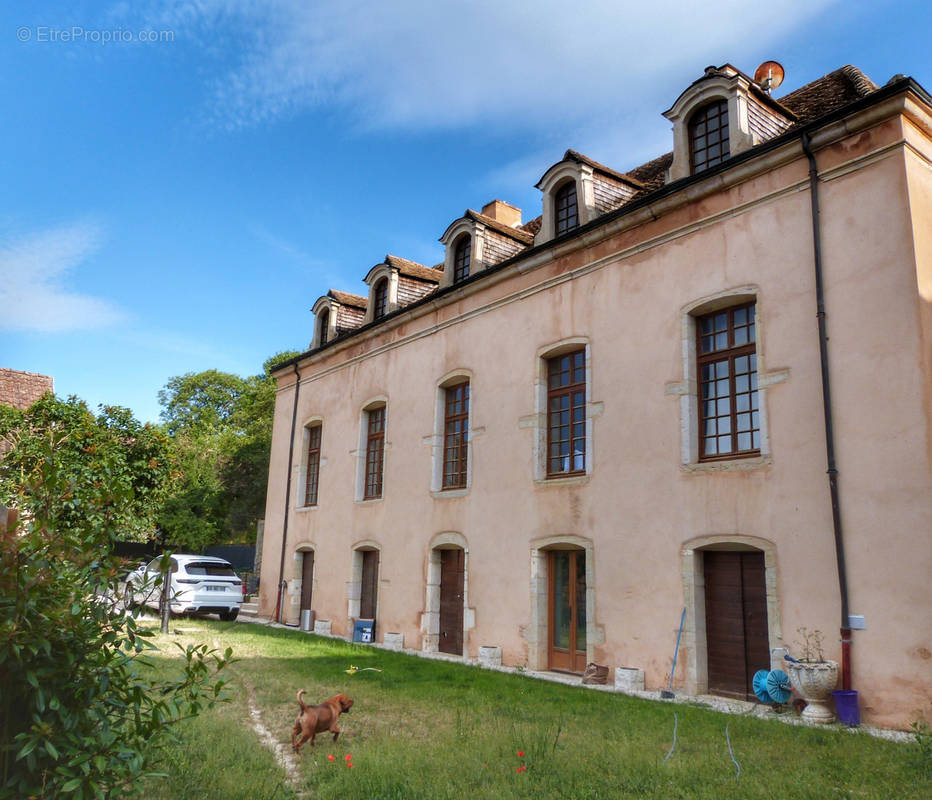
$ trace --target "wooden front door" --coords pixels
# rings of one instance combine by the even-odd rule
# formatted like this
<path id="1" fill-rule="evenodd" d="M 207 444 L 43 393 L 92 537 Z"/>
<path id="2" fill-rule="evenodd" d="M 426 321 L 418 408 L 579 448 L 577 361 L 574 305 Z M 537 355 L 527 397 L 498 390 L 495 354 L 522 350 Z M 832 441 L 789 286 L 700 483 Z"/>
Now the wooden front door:
<path id="1" fill-rule="evenodd" d="M 440 590 L 439 639 L 438 649 L 442 652 L 459 655 L 463 653 L 463 603 L 465 570 L 464 550 L 458 549 L 440 549 L 441 567 Z"/>
<path id="2" fill-rule="evenodd" d="M 583 673 L 586 665 L 586 595 L 585 550 L 557 550 L 548 552 L 549 598 L 548 669 Z"/>
<path id="3" fill-rule="evenodd" d="M 302 577 L 300 607 L 302 611 L 312 609 L 313 574 L 314 570 L 314 551 L 305 551 L 303 554 Z"/>
<path id="4" fill-rule="evenodd" d="M 759 551 L 703 551 L 704 561 L 708 682 L 710 693 L 745 699 L 754 699 L 752 684 L 753 675 L 758 670 L 770 668 L 770 658 L 766 592 L 764 554 Z"/>
<path id="5" fill-rule="evenodd" d="M 375 550 L 363 550 L 362 555 L 362 566 L 361 589 L 359 619 L 376 619 L 379 563 L 379 553 Z"/>

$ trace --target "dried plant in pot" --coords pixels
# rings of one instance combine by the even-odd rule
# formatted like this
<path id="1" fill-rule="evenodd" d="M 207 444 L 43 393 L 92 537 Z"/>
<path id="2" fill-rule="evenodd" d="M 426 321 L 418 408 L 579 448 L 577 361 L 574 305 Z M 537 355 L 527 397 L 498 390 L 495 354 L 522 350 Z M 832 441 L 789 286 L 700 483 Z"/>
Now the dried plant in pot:
<path id="1" fill-rule="evenodd" d="M 793 687 L 807 703 L 802 713 L 803 718 L 813 723 L 826 724 L 834 721 L 835 715 L 828 703 L 838 679 L 838 662 L 824 659 L 823 646 L 823 634 L 818 630 L 809 631 L 805 626 L 796 630 L 800 637 L 796 643 L 800 649 L 802 657 L 799 661 L 789 662 L 785 665 Z"/>

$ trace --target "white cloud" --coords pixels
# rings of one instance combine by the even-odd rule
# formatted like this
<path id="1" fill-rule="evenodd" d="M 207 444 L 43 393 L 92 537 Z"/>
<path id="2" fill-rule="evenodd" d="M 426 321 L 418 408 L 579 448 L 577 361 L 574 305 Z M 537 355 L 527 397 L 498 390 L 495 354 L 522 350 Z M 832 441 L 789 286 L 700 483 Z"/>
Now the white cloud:
<path id="1" fill-rule="evenodd" d="M 110 326 L 125 319 L 122 311 L 104 300 L 74 291 L 68 284 L 68 275 L 97 251 L 102 235 L 99 226 L 89 222 L 79 222 L 16 237 L 0 236 L 0 309 L 0 329 L 57 333 Z"/>
<path id="2" fill-rule="evenodd" d="M 632 109 L 659 87 L 698 77 L 706 64 L 730 60 L 752 70 L 761 52 L 838 0 L 784 0 L 777 12 L 772 4 L 730 0 L 708 5 L 684 0 L 655 0 L 651 3 L 586 0 L 568 6 L 564 0 L 540 0 L 532 4 L 486 0 L 463 4 L 438 3 L 434 0 L 371 0 L 363 2 L 286 0 L 155 0 L 149 19 L 174 26 L 217 54 L 241 53 L 235 64 L 224 61 L 219 74 L 210 78 L 214 120 L 229 127 L 249 126 L 313 107 L 341 107 L 363 127 L 404 130 L 484 124 L 521 129 L 555 121 L 613 118 L 615 108 Z"/>

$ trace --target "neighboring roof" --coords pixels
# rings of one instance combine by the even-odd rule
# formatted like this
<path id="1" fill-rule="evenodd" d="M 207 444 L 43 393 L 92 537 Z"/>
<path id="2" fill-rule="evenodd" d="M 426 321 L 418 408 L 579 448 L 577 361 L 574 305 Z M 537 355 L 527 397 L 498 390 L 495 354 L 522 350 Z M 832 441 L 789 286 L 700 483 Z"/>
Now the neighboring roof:
<path id="1" fill-rule="evenodd" d="M 535 236 L 540 230 L 542 225 L 542 216 L 539 216 L 518 227 L 519 229 Z"/>
<path id="2" fill-rule="evenodd" d="M 654 190 L 663 186 L 666 178 L 666 173 L 672 163 L 674 153 L 670 152 L 643 164 L 629 171 L 629 174 L 641 181 L 644 188 L 643 194 Z"/>
<path id="3" fill-rule="evenodd" d="M 354 294 L 330 289 L 327 295 L 340 304 L 359 308 L 365 310 L 368 304 L 368 298 Z"/>
<path id="4" fill-rule="evenodd" d="M 6 368 L 0 368 L 0 403 L 12 406 L 19 409 L 25 410 L 46 393 L 54 391 L 54 383 L 52 377 L 36 373 L 22 371 Z"/>
<path id="5" fill-rule="evenodd" d="M 860 70 L 850 65 L 846 65 L 816 80 L 811 82 L 783 97 L 778 101 L 784 106 L 794 112 L 798 118 L 798 124 L 804 124 L 864 97 L 879 88 Z"/>
<path id="6" fill-rule="evenodd" d="M 424 281 L 435 283 L 439 283 L 442 277 L 442 271 L 407 259 L 391 255 L 386 255 L 384 263 L 397 270 L 403 275 Z"/>

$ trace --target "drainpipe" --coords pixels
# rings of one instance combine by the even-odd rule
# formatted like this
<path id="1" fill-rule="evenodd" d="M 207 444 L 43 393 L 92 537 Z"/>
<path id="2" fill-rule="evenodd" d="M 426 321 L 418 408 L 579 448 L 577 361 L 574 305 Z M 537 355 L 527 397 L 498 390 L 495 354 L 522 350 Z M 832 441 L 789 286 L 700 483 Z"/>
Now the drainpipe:
<path id="1" fill-rule="evenodd" d="M 834 447 L 834 440 L 825 314 L 818 181 L 818 171 L 815 157 L 811 149 L 809 133 L 804 130 L 801 136 L 802 148 L 809 162 L 810 193 L 813 236 L 814 261 L 820 353 L 825 435 L 826 439 L 827 469 L 832 510 L 834 538 L 839 584 L 841 610 L 842 686 L 844 690 L 851 690 L 851 631 L 849 625 L 848 589 Z"/>
<path id="2" fill-rule="evenodd" d="M 285 585 L 283 577 L 286 549 L 290 504 L 290 491 L 292 476 L 294 443 L 300 384 L 300 376 L 297 363 L 295 363 L 294 368 L 296 380 L 289 446 L 288 469 L 287 473 L 286 486 L 282 543 L 280 559 L 279 580 L 277 584 L 277 601 L 275 615 L 275 619 L 279 624 L 282 620 L 283 606 L 283 598 Z"/>

